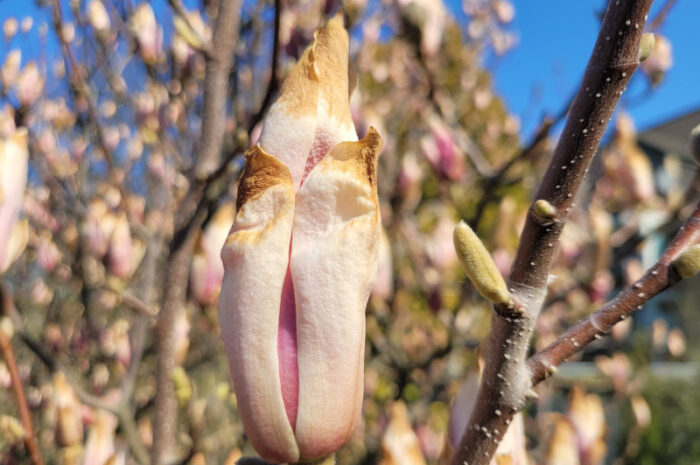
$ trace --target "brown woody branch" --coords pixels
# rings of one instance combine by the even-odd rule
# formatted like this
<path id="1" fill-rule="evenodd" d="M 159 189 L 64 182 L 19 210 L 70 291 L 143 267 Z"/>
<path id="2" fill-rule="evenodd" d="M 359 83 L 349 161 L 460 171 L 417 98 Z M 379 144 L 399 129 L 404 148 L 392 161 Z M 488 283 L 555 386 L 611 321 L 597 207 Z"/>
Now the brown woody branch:
<path id="1" fill-rule="evenodd" d="M 649 29 L 654 31 L 660 28 L 664 22 L 666 18 L 675 5 L 677 0 L 667 0 L 663 6 L 659 11 L 655 17 L 649 22 Z"/>
<path id="2" fill-rule="evenodd" d="M 275 11 L 273 41 L 273 48 L 271 58 L 270 78 L 265 95 L 258 111 L 251 120 L 248 125 L 248 133 L 252 132 L 255 127 L 262 119 L 264 115 L 272 103 L 272 101 L 279 87 L 279 70 L 278 72 L 280 57 L 280 27 L 282 8 L 282 0 L 274 0 Z"/>
<path id="3" fill-rule="evenodd" d="M 229 0 L 220 2 L 212 37 L 211 52 L 206 64 L 206 76 L 204 84 L 204 101 L 202 113 L 202 131 L 194 170 L 195 178 L 204 179 L 220 166 L 220 156 L 226 124 L 226 106 L 228 99 L 228 81 L 234 59 L 234 46 L 237 40 L 241 0 Z"/>
<path id="4" fill-rule="evenodd" d="M 18 408 L 22 425 L 25 431 L 24 441 L 32 461 L 32 465 L 43 465 L 44 463 L 35 435 L 30 413 L 19 372 L 17 366 L 11 341 L 11 336 L 7 334 L 0 327 L 0 351 L 9 371 L 12 385 Z M 0 318 L 10 313 L 10 307 L 13 306 L 11 297 L 0 285 Z"/>
<path id="5" fill-rule="evenodd" d="M 451 460 L 452 465 L 483 465 L 489 463 L 514 414 L 523 407 L 531 385 L 526 359 L 529 340 L 545 294 L 548 275 L 564 224 L 573 206 L 576 195 L 619 99 L 638 65 L 639 44 L 652 0 L 611 0 L 608 4 L 600 31 L 581 84 L 550 164 L 534 199 L 543 200 L 554 208 L 554 214 L 544 220 L 530 209 L 526 221 L 510 278 L 511 293 L 526 307 L 522 318 L 504 318 L 497 312 L 492 313 L 492 325 L 484 351 L 486 362 L 481 385 L 468 425 Z"/>
<path id="6" fill-rule="evenodd" d="M 241 0 L 221 0 L 213 32 L 211 53 L 207 58 L 202 121 L 202 131 L 195 161 L 192 187 L 179 206 L 175 219 L 175 233 L 170 243 L 165 275 L 162 306 L 156 325 L 157 388 L 155 402 L 152 460 L 153 465 L 162 465 L 173 458 L 177 419 L 177 407 L 171 375 L 175 365 L 174 355 L 175 345 L 175 322 L 185 300 L 190 259 L 196 231 L 201 225 L 205 217 L 200 205 L 206 193 L 207 179 L 219 169 L 226 121 L 226 108 L 229 75 L 233 64 L 234 51 L 239 27 Z"/>
<path id="7" fill-rule="evenodd" d="M 670 265 L 687 248 L 700 242 L 700 204 L 699 204 L 655 265 L 648 270 L 639 280 L 619 294 L 599 310 L 590 315 L 561 335 L 547 347 L 530 358 L 528 362 L 533 386 L 554 372 L 557 367 L 587 344 L 609 332 L 613 326 L 635 312 L 644 304 L 682 279 Z"/>

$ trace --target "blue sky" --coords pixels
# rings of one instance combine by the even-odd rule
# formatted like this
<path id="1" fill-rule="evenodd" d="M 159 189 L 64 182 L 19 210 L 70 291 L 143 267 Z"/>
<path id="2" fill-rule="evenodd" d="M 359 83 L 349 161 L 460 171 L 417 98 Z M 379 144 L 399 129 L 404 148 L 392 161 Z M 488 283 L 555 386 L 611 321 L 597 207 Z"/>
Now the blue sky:
<path id="1" fill-rule="evenodd" d="M 518 37 L 518 46 L 503 57 L 485 60 L 494 74 L 496 89 L 504 98 L 510 110 L 521 118 L 523 136 L 527 139 L 540 120 L 542 113 L 556 113 L 574 91 L 585 67 L 591 49 L 595 41 L 599 25 L 595 12 L 603 8 L 604 0 L 514 0 L 517 15 L 510 28 Z M 646 89 L 646 82 L 638 76 L 633 82 L 620 105 L 632 114 L 640 129 L 647 128 L 690 110 L 700 107 L 700 63 L 698 50 L 699 34 L 697 24 L 700 13 L 700 0 L 677 0 L 661 31 L 671 39 L 675 64 L 656 91 L 647 98 L 638 98 Z M 50 8 L 37 8 L 33 0 L 0 0 L 0 22 L 11 15 L 21 18 L 28 15 L 34 16 L 36 26 L 42 22 L 50 22 Z M 32 40 L 21 38 L 17 39 L 26 56 L 40 53 L 41 46 L 34 35 Z M 47 53 L 57 52 L 55 39 L 50 34 Z M 462 0 L 448 0 L 451 10 L 460 9 Z M 167 8 L 165 0 L 153 1 L 155 10 Z M 650 19 L 666 0 L 655 0 Z M 0 60 L 4 60 L 6 44 L 0 38 Z"/>
<path id="2" fill-rule="evenodd" d="M 523 135 L 529 135 L 537 125 L 543 112 L 556 113 L 573 93 L 584 70 L 598 32 L 599 21 L 594 13 L 603 9 L 604 2 L 600 0 L 515 0 L 516 16 L 511 28 L 519 37 L 519 46 L 504 57 L 488 63 L 495 75 L 496 88 L 505 99 L 511 111 L 521 117 Z M 636 76 L 623 98 L 621 106 L 633 116 L 640 130 L 650 127 L 700 106 L 700 62 L 698 22 L 700 18 L 700 0 L 678 0 L 660 30 L 672 41 L 674 65 L 656 91 L 645 99 L 640 97 L 646 89 L 646 83 L 642 76 Z M 654 16 L 666 0 L 655 0 L 650 17 Z"/>

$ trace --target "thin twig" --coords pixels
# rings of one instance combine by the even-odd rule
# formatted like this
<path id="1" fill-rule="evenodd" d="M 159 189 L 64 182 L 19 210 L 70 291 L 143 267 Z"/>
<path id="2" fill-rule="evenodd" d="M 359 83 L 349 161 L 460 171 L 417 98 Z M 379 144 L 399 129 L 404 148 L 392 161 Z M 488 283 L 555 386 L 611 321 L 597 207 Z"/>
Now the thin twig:
<path id="1" fill-rule="evenodd" d="M 495 174 L 487 178 L 482 195 L 478 203 L 473 218 L 469 221 L 477 227 L 482 217 L 486 207 L 494 200 L 494 195 L 498 187 L 503 186 L 505 177 L 512 168 L 519 162 L 527 159 L 534 153 L 536 148 L 548 137 L 552 126 L 559 121 L 546 117 L 541 123 L 535 134 L 528 145 L 524 147 L 513 156 L 507 163 L 497 170 Z"/>
<path id="2" fill-rule="evenodd" d="M 127 306 L 143 315 L 148 317 L 152 317 L 157 315 L 157 311 L 150 306 L 134 295 L 130 293 L 125 291 L 121 295 L 122 302 Z"/>
<path id="3" fill-rule="evenodd" d="M 280 27 L 282 8 L 282 0 L 275 0 L 274 5 L 275 9 L 273 43 L 273 48 L 271 58 L 270 77 L 265 95 L 258 111 L 253 117 L 247 126 L 249 134 L 261 120 L 271 104 L 274 96 L 278 89 L 280 83 L 278 70 L 280 57 Z"/>
<path id="4" fill-rule="evenodd" d="M 654 31 L 660 28 L 663 23 L 670 12 L 675 5 L 677 0 L 667 0 L 666 2 L 653 19 L 649 23 L 648 29 Z"/>
<path id="5" fill-rule="evenodd" d="M 208 59 L 211 55 L 211 43 L 199 34 L 199 33 L 192 23 L 188 13 L 180 0 L 168 0 L 169 6 L 174 10 L 175 14 L 181 18 L 190 30 L 197 38 L 201 45 L 196 49 L 205 55 Z"/>
<path id="6" fill-rule="evenodd" d="M 19 372 L 17 366 L 11 341 L 11 336 L 6 334 L 0 327 L 0 351 L 6 363 L 10 376 L 14 394 L 16 399 L 22 425 L 25 431 L 24 441 L 31 458 L 33 465 L 43 465 L 44 463 L 35 435 L 30 413 Z M 10 314 L 9 309 L 13 306 L 12 299 L 9 292 L 5 291 L 0 283 L 0 319 L 3 315 Z"/>
<path id="7" fill-rule="evenodd" d="M 681 228 L 672 242 L 665 250 L 658 262 L 653 266 L 637 281 L 619 294 L 599 310 L 590 315 L 561 335 L 547 347 L 528 360 L 533 385 L 538 383 L 554 372 L 557 367 L 587 344 L 609 332 L 614 325 L 629 316 L 654 297 L 675 284 L 682 278 L 670 268 L 670 263 L 689 247 L 700 242 L 700 202 L 693 213 Z"/>

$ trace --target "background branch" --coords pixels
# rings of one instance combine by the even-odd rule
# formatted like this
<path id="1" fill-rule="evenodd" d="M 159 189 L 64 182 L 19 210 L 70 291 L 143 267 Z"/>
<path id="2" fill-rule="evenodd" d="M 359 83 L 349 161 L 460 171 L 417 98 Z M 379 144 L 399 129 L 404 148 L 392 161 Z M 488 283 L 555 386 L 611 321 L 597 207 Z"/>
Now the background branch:
<path id="1" fill-rule="evenodd" d="M 44 463 L 36 438 L 33 425 L 22 382 L 16 362 L 11 341 L 11 335 L 5 333 L 4 329 L 0 327 L 0 351 L 8 369 L 22 425 L 25 431 L 24 441 L 31 458 L 33 465 L 43 465 Z M 10 307 L 13 306 L 12 299 L 9 293 L 4 290 L 0 282 L 0 319 L 7 316 L 10 312 Z"/>
<path id="2" fill-rule="evenodd" d="M 681 277 L 670 267 L 672 261 L 689 247 L 700 242 L 700 203 L 693 213 L 681 228 L 672 242 L 665 250 L 658 262 L 652 267 L 637 281 L 596 312 L 590 315 L 561 335 L 552 343 L 544 349 L 531 357 L 528 362 L 533 385 L 537 384 L 553 373 L 558 366 L 589 343 L 610 331 L 614 325 L 629 316 L 654 297 L 680 281 Z"/>
<path id="3" fill-rule="evenodd" d="M 175 219 L 175 233 L 171 241 L 166 265 L 163 292 L 163 300 L 156 326 L 157 373 L 152 455 L 152 465 L 162 465 L 174 459 L 174 449 L 177 426 L 177 407 L 171 373 L 175 367 L 174 353 L 175 349 L 175 323 L 185 301 L 191 254 L 194 243 L 195 233 L 206 217 L 198 206 L 205 193 L 205 182 L 208 176 L 219 168 L 226 121 L 226 108 L 229 75 L 231 70 L 239 26 L 241 0 L 222 0 L 219 5 L 212 38 L 212 52 L 207 58 L 202 117 L 202 130 L 194 167 L 193 185 L 178 209 Z"/>

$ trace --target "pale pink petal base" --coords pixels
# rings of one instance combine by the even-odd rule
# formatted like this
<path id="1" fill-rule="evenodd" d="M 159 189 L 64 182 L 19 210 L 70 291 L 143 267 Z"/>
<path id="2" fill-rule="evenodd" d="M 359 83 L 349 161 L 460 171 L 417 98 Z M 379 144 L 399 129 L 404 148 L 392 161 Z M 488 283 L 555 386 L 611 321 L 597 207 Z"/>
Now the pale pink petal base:
<path id="1" fill-rule="evenodd" d="M 380 225 L 375 180 L 376 158 L 382 143 L 375 131 L 371 131 L 361 142 L 344 142 L 335 147 L 310 173 L 297 194 L 290 265 L 294 285 L 297 310 L 297 340 L 299 379 L 299 408 L 296 425 L 296 437 L 302 458 L 314 458 L 330 454 L 347 441 L 357 423 L 361 409 L 364 349 L 365 307 L 376 272 Z"/>
<path id="2" fill-rule="evenodd" d="M 220 321 L 222 336 L 229 361 L 240 412 L 246 432 L 253 446 L 264 459 L 277 463 L 296 462 L 300 457 L 292 428 L 286 414 L 280 381 L 277 345 L 281 298 L 287 269 L 294 212 L 294 193 L 289 170 L 276 159 L 256 147 L 249 157 L 243 186 L 239 191 L 239 208 L 232 233 L 227 240 L 221 255 L 226 271 L 224 276 L 220 301 Z"/>

